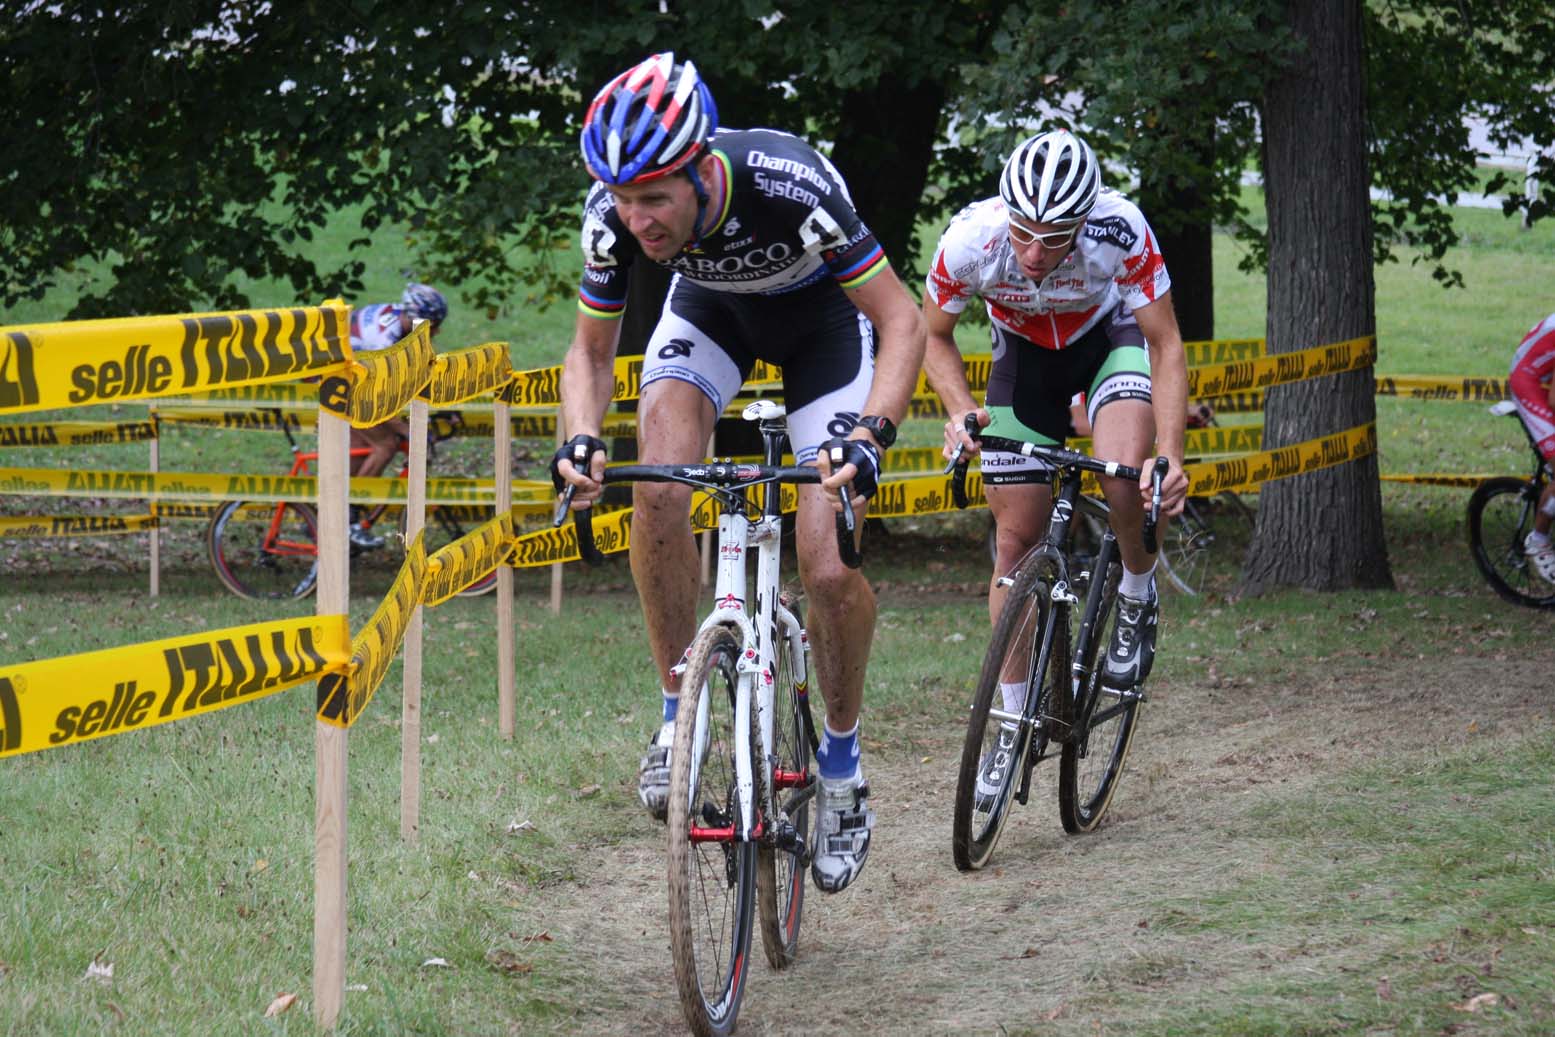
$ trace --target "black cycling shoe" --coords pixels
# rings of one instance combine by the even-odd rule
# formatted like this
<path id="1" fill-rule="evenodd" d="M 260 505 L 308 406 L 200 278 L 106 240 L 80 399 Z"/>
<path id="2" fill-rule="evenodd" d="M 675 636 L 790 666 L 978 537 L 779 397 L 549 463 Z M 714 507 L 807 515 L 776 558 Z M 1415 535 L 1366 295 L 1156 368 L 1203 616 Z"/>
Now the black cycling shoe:
<path id="1" fill-rule="evenodd" d="M 1102 675 L 1103 685 L 1118 690 L 1130 690 L 1141 684 L 1149 674 L 1153 663 L 1158 611 L 1158 602 L 1154 598 L 1138 599 L 1120 595 L 1118 599 L 1117 618 Z"/>

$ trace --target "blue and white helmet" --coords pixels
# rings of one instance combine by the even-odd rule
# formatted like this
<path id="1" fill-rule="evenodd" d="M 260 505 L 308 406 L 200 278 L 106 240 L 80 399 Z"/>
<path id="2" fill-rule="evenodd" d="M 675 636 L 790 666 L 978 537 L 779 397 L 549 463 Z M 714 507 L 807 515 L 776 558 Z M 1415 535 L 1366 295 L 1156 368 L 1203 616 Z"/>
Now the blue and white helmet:
<path id="1" fill-rule="evenodd" d="M 1033 136 L 1017 147 L 1006 162 L 1000 181 L 1000 193 L 1009 211 L 1033 223 L 1061 225 L 1079 223 L 1094 207 L 1101 185 L 1099 164 L 1090 146 L 1066 128 Z"/>
<path id="2" fill-rule="evenodd" d="M 619 185 L 654 180 L 684 168 L 701 153 L 717 126 L 717 111 L 710 91 L 690 60 L 677 65 L 672 52 L 656 54 L 611 80 L 599 91 L 587 111 L 581 136 L 582 153 L 592 176 L 608 184 Z"/>
<path id="3" fill-rule="evenodd" d="M 427 285 L 418 283 L 409 283 L 405 289 L 401 302 L 404 311 L 413 317 L 429 320 L 434 324 L 440 324 L 447 318 L 449 310 L 445 297 L 437 290 Z"/>

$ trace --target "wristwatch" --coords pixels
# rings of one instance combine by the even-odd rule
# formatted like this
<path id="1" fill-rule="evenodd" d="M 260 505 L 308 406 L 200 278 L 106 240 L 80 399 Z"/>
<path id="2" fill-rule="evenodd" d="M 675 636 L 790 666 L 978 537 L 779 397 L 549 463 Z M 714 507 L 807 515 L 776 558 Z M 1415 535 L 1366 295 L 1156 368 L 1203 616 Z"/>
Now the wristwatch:
<path id="1" fill-rule="evenodd" d="M 858 418 L 857 426 L 867 429 L 872 435 L 882 449 L 889 449 L 894 443 L 897 437 L 897 429 L 895 424 L 888 418 L 876 415 L 865 415 Z"/>

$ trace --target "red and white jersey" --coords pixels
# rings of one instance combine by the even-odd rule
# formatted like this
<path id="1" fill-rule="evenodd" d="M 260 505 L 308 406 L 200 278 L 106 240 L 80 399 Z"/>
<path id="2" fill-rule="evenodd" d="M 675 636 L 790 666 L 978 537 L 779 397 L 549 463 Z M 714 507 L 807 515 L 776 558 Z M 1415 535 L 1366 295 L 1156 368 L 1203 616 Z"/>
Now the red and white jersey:
<path id="1" fill-rule="evenodd" d="M 1555 374 L 1555 314 L 1551 314 L 1532 328 L 1521 341 L 1514 354 L 1509 375 L 1509 386 L 1519 414 L 1538 445 L 1541 455 L 1548 461 L 1555 460 L 1555 413 L 1550 406 L 1548 396 L 1549 379 Z"/>
<path id="2" fill-rule="evenodd" d="M 1170 279 L 1153 233 L 1138 207 L 1112 190 L 1102 190 L 1074 248 L 1040 284 L 1034 284 L 1021 270 L 1008 239 L 1008 210 L 999 196 L 973 203 L 955 216 L 941 238 L 925 284 L 928 294 L 944 312 L 959 314 L 973 295 L 981 296 L 994 323 L 1043 347 L 1060 350 L 1076 340 L 1121 304 L 1133 311 L 1161 297 L 1170 289 Z"/>

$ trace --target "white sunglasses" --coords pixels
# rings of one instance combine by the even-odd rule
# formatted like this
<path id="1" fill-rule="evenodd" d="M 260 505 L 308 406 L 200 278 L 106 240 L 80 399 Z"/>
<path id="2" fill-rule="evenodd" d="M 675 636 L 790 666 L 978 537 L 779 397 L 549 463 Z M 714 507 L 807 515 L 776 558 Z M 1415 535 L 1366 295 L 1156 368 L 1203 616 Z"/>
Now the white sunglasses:
<path id="1" fill-rule="evenodd" d="M 1079 228 L 1079 224 L 1067 230 L 1042 233 L 1033 232 L 1012 221 L 1007 224 L 1010 238 L 1024 247 L 1038 242 L 1046 249 L 1053 250 L 1065 247 L 1072 241 Z"/>

